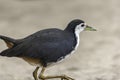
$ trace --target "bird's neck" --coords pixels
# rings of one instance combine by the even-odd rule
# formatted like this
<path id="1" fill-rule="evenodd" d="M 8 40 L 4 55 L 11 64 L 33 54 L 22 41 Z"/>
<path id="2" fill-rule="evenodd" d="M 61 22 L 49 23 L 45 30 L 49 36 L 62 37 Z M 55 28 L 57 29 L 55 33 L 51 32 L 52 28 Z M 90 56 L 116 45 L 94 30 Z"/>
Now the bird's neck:
<path id="1" fill-rule="evenodd" d="M 67 28 L 66 27 L 64 31 L 66 31 L 70 33 L 71 34 L 73 34 L 76 42 L 75 47 L 76 50 L 78 46 L 80 41 L 80 37 L 79 36 L 81 31 L 70 27 L 69 25 Z"/>
<path id="2" fill-rule="evenodd" d="M 75 31 L 75 25 L 73 24 L 68 24 L 66 28 L 65 27 L 65 31 L 67 31 L 71 33 L 74 33 Z"/>
<path id="3" fill-rule="evenodd" d="M 77 41 L 75 48 L 76 50 L 79 45 L 80 40 L 80 36 L 78 35 L 80 35 L 80 31 L 75 30 L 74 35 L 75 33 L 76 43 Z"/>

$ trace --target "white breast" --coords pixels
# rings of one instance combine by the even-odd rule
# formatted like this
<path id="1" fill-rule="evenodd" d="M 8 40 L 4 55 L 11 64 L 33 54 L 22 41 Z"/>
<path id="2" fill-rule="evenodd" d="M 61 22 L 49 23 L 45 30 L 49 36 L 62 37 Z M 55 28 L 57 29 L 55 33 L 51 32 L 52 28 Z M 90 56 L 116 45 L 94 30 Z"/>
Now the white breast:
<path id="1" fill-rule="evenodd" d="M 75 51 L 79 45 L 80 39 L 79 35 L 81 31 L 80 31 L 79 27 L 80 26 L 76 27 L 75 31 L 75 35 L 77 42 L 76 46 L 75 47 Z"/>

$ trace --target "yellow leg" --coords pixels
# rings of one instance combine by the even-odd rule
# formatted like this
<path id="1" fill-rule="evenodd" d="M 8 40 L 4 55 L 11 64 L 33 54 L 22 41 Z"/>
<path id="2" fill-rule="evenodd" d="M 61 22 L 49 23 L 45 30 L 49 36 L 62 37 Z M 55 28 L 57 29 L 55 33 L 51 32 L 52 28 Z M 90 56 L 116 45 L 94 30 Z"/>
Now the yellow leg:
<path id="1" fill-rule="evenodd" d="M 57 76 L 44 76 L 43 74 L 45 70 L 45 67 L 43 67 L 39 76 L 39 79 L 43 80 L 47 79 L 60 78 L 62 80 L 76 80 L 72 78 L 65 75 Z"/>
<path id="2" fill-rule="evenodd" d="M 38 80 L 37 73 L 39 69 L 39 67 L 36 67 L 35 71 L 33 73 L 34 80 Z"/>

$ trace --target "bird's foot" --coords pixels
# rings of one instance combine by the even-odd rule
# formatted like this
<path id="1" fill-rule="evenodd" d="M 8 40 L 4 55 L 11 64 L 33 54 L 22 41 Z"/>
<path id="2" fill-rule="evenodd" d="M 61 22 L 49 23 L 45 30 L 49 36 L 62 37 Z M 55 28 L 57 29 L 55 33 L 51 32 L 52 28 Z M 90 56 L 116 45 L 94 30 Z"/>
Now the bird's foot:
<path id="1" fill-rule="evenodd" d="M 40 80 L 45 80 L 47 78 L 45 76 L 41 75 L 39 77 Z"/>
<path id="2" fill-rule="evenodd" d="M 61 80 L 76 80 L 68 76 L 64 75 L 62 77 L 61 75 Z"/>
<path id="3" fill-rule="evenodd" d="M 44 80 L 49 79 L 58 78 L 62 80 L 76 80 L 72 78 L 65 75 L 59 76 L 45 76 L 41 75 L 40 77 L 39 75 L 39 79 Z"/>

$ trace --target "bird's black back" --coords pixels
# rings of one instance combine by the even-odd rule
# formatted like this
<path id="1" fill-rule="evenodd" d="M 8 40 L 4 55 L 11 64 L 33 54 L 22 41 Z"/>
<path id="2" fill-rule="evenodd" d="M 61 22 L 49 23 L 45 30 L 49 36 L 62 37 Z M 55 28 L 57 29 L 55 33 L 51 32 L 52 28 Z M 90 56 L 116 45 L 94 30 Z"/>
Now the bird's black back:
<path id="1" fill-rule="evenodd" d="M 12 56 L 23 57 L 27 57 L 39 59 L 43 62 L 44 65 L 47 65 L 47 63 L 54 62 L 55 62 L 61 59 L 62 57 L 63 59 L 66 55 L 70 54 L 71 51 L 74 50 L 76 43 L 76 39 L 74 33 L 71 33 L 63 30 L 55 29 L 45 29 L 47 30 L 42 30 L 35 33 L 21 40 L 22 41 L 21 44 L 20 44 L 16 46 L 11 49 L 10 49 L 3 51 L 4 55 L 6 53 L 8 57 L 14 57 Z"/>

